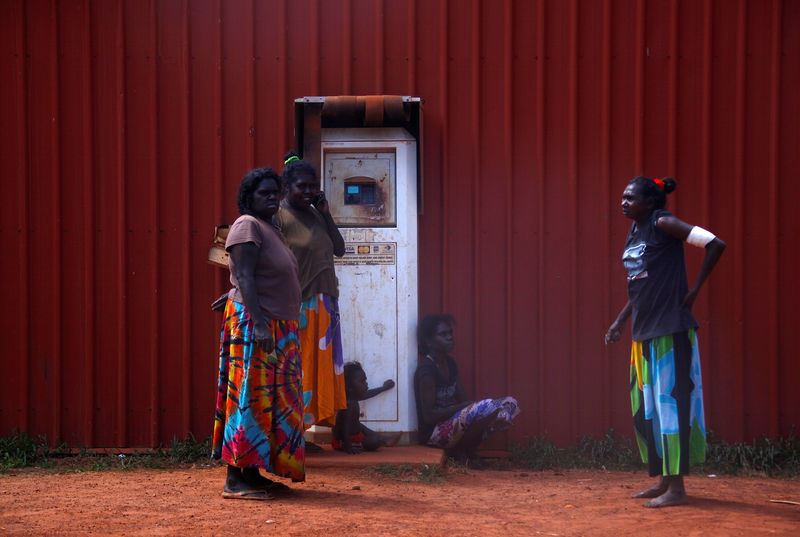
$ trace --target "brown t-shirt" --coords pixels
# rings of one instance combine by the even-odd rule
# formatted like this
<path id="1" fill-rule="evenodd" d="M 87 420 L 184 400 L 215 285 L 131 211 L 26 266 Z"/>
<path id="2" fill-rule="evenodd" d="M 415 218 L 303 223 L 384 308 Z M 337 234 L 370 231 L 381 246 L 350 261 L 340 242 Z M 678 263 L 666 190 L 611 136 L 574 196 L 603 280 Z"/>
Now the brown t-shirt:
<path id="1" fill-rule="evenodd" d="M 259 256 L 255 269 L 255 281 L 259 302 L 264 314 L 271 319 L 290 320 L 298 320 L 301 296 L 298 275 L 298 266 L 295 257 L 287 246 L 281 232 L 271 224 L 250 215 L 241 215 L 231 227 L 226 242 L 226 250 L 230 251 L 232 246 L 250 242 L 255 244 L 259 249 Z M 229 293 L 229 298 L 243 304 L 243 299 L 235 273 L 233 255 L 229 259 L 230 273 L 230 280 L 233 287 Z"/>
<path id="2" fill-rule="evenodd" d="M 338 297 L 338 284 L 334 269 L 333 256 L 333 243 L 328 233 L 324 218 L 313 206 L 304 211 L 287 207 L 282 204 L 275 217 L 275 223 L 281 230 L 290 248 L 298 260 L 300 284 L 304 301 L 319 293 L 324 293 L 334 297 Z"/>

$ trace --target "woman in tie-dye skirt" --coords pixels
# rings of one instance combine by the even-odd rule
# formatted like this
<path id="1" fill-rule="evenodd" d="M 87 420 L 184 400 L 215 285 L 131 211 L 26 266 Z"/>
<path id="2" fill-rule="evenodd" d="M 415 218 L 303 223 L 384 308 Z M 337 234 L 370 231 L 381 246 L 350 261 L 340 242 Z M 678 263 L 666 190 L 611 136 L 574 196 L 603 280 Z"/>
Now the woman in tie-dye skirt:
<path id="1" fill-rule="evenodd" d="M 288 487 L 261 476 L 259 468 L 297 482 L 305 480 L 305 445 L 303 437 L 303 406 L 298 329 L 300 290 L 296 261 L 279 230 L 271 223 L 280 199 L 281 180 L 271 168 L 251 170 L 244 178 L 239 189 L 239 208 L 241 215 L 231 227 L 227 239 L 232 287 L 226 304 L 221 339 L 217 405 L 213 435 L 213 455 L 229 464 L 222 497 L 230 499 L 264 500 L 273 498 L 272 493 Z"/>

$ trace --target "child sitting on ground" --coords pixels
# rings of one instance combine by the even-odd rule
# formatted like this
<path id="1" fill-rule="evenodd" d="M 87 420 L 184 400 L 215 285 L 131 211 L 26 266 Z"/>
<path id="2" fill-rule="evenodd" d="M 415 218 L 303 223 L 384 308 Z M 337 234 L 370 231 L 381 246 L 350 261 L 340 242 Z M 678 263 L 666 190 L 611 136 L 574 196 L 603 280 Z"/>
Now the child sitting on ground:
<path id="1" fill-rule="evenodd" d="M 379 447 L 395 443 L 399 439 L 399 435 L 391 441 L 384 440 L 379 434 L 360 423 L 360 408 L 359 401 L 371 398 L 394 387 L 395 383 L 390 379 L 385 381 L 381 387 L 369 389 L 366 375 L 360 363 L 356 362 L 350 362 L 344 365 L 344 374 L 347 408 L 337 412 L 335 425 L 333 431 L 332 448 L 354 454 L 364 451 L 376 451 Z"/>

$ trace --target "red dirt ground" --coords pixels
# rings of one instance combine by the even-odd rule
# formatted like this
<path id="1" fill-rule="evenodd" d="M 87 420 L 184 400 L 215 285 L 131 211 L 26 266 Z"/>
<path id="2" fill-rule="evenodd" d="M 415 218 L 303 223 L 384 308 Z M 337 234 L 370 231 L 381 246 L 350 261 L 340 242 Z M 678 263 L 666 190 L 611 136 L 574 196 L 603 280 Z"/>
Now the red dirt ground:
<path id="1" fill-rule="evenodd" d="M 800 502 L 800 479 L 689 476 L 686 481 L 691 500 L 690 505 L 656 510 L 641 507 L 642 501 L 629 498 L 630 494 L 652 483 L 645 473 L 586 471 L 452 471 L 440 484 L 401 480 L 364 471 L 361 466 L 385 462 L 434 462 L 439 455 L 431 449 L 407 448 L 386 448 L 377 454 L 353 456 L 337 453 L 309 456 L 306 483 L 292 484 L 293 492 L 268 502 L 223 500 L 220 495 L 226 469 L 217 465 L 167 470 L 142 469 L 58 474 L 46 469 L 12 470 L 0 477 L 0 535 L 188 535 L 373 536 L 521 536 L 638 535 L 654 536 L 715 535 L 800 535 L 800 506 L 769 502 L 776 499 Z"/>

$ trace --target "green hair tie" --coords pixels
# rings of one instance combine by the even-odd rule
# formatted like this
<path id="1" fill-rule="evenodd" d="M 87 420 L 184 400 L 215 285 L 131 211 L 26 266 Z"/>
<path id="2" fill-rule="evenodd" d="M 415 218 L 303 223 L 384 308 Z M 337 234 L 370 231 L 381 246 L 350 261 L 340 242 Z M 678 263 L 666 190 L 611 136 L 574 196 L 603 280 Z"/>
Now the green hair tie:
<path id="1" fill-rule="evenodd" d="M 293 161 L 297 161 L 302 160 L 297 156 L 292 156 L 290 157 L 284 161 L 284 165 L 285 165 Z"/>

